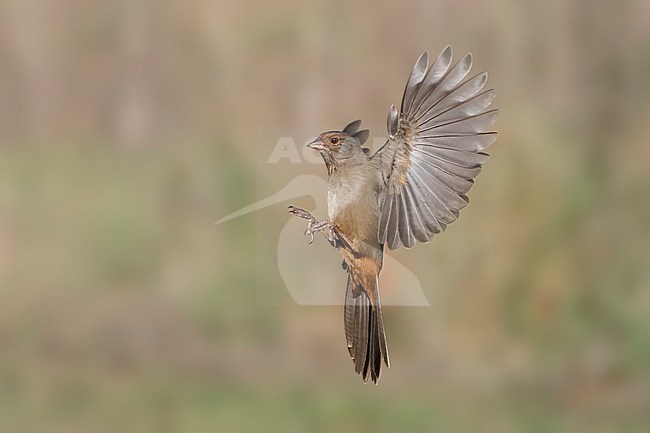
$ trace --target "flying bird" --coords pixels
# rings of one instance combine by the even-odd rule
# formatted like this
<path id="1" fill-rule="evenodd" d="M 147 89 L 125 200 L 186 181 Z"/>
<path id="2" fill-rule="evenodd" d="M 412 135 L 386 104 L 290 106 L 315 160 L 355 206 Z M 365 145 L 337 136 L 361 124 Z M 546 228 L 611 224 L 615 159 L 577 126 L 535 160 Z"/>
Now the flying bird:
<path id="1" fill-rule="evenodd" d="M 340 131 L 323 131 L 308 147 L 319 152 L 323 159 L 328 173 L 327 219 L 319 221 L 306 210 L 290 206 L 289 212 L 309 222 L 305 233 L 311 236 L 310 244 L 316 232 L 321 232 L 343 257 L 343 268 L 348 274 L 344 308 L 344 325 L 348 349 L 357 373 L 361 375 L 364 382 L 371 380 L 377 384 L 383 364 L 390 367 L 379 292 L 379 276 L 383 263 L 384 248 L 413 247 L 417 242 L 426 243 L 457 219 L 460 211 L 470 202 L 466 195 L 489 156 L 485 151 L 497 138 L 497 133 L 486 131 L 497 119 L 498 109 L 487 110 L 495 98 L 495 90 L 483 90 L 487 79 L 486 71 L 467 79 L 472 65 L 472 54 L 468 54 L 452 66 L 452 49 L 448 45 L 430 65 L 427 51 L 419 57 L 408 79 L 400 108 L 390 106 L 387 123 L 389 138 L 381 148 L 371 155 L 369 149 L 362 147 L 369 135 L 369 130 L 360 130 L 361 120 L 353 121 Z"/>

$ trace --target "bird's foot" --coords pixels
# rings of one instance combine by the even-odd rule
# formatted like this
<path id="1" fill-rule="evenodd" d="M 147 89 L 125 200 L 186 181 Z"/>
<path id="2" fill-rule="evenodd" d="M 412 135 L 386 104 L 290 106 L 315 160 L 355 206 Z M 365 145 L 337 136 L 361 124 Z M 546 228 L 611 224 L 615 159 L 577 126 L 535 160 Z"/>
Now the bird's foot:
<path id="1" fill-rule="evenodd" d="M 290 213 L 303 219 L 308 220 L 308 226 L 304 234 L 310 236 L 310 245 L 314 240 L 314 233 L 321 232 L 333 247 L 338 248 L 344 248 L 350 250 L 356 257 L 358 253 L 353 249 L 349 240 L 338 229 L 332 222 L 328 220 L 318 221 L 310 212 L 303 209 L 292 206 L 289 206 L 289 213 Z"/>
<path id="2" fill-rule="evenodd" d="M 311 244 L 314 240 L 314 233 L 323 229 L 322 224 L 324 223 L 318 221 L 309 211 L 293 206 L 289 206 L 289 213 L 303 219 L 308 220 L 308 226 L 305 232 L 306 235 L 310 235 L 311 238 L 309 243 Z"/>
<path id="3" fill-rule="evenodd" d="M 310 245 L 314 240 L 314 234 L 321 231 L 324 235 L 333 246 L 336 246 L 336 242 L 337 238 L 334 226 L 329 220 L 318 221 L 310 212 L 303 209 L 292 206 L 289 206 L 289 213 L 303 219 L 308 220 L 308 225 L 304 233 L 306 235 L 310 235 Z"/>

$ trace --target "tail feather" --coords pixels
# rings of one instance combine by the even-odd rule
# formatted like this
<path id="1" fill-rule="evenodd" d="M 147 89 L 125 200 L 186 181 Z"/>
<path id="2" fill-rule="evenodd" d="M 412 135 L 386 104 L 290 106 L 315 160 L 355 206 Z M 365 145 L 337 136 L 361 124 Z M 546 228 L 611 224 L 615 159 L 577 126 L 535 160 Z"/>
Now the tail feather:
<path id="1" fill-rule="evenodd" d="M 355 371 L 362 375 L 363 381 L 367 382 L 369 378 L 376 384 L 380 376 L 382 359 L 386 366 L 390 367 L 385 335 L 383 325 L 383 321 L 377 286 L 373 287 L 376 301 L 374 307 L 371 303 L 364 290 L 353 290 L 351 277 L 348 277 L 344 314 L 346 338 L 349 352 L 355 364 Z"/>

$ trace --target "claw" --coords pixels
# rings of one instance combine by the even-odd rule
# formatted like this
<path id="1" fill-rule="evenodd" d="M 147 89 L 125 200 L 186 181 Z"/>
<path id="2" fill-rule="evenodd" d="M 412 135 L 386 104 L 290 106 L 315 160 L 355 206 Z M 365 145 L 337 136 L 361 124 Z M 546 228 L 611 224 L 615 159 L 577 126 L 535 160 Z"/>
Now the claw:
<path id="1" fill-rule="evenodd" d="M 309 245 L 310 244 L 312 244 L 314 240 L 314 234 L 313 225 L 313 221 L 310 221 L 304 233 L 305 235 L 309 235 L 310 237 Z"/>
<path id="2" fill-rule="evenodd" d="M 289 209 L 289 213 L 294 215 L 300 218 L 308 220 L 314 219 L 314 218 L 311 214 L 311 213 L 303 209 L 295 207 L 296 206 L 289 206 L 288 209 Z"/>
<path id="3" fill-rule="evenodd" d="M 311 245 L 314 241 L 314 235 L 313 231 L 309 230 L 308 229 L 308 233 L 305 233 L 310 235 L 310 239 L 309 244 Z"/>

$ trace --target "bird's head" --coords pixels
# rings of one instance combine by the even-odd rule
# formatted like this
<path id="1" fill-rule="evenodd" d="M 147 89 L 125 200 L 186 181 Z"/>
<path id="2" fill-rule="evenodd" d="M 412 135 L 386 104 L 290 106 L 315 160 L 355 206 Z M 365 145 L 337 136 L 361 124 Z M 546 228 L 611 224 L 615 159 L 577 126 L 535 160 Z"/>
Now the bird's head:
<path id="1" fill-rule="evenodd" d="M 313 141 L 306 146 L 317 151 L 321 154 L 330 175 L 334 172 L 339 164 L 354 158 L 364 157 L 368 150 L 360 146 L 367 140 L 369 133 L 368 129 L 351 134 L 345 131 L 328 131 L 321 134 Z"/>

